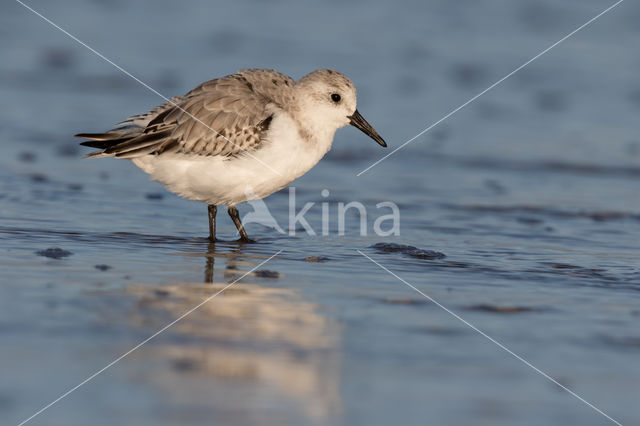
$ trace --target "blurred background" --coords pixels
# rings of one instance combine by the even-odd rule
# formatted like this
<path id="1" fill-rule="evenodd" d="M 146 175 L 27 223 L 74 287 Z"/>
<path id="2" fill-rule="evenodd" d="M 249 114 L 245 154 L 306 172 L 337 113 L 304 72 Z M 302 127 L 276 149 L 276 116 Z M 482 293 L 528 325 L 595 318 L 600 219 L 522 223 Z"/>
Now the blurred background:
<path id="1" fill-rule="evenodd" d="M 206 206 L 177 198 L 125 160 L 81 160 L 86 152 L 71 135 L 109 129 L 114 123 L 163 103 L 162 99 L 13 0 L 0 4 L 0 254 L 0 411 L 7 424 L 17 424 L 278 250 L 284 252 L 184 320 L 32 420 L 32 424 L 219 424 L 468 425 L 607 424 L 611 421 L 545 379 L 357 253 L 359 249 L 457 313 L 623 424 L 639 424 L 640 320 L 640 141 L 637 116 L 640 111 L 640 5 L 626 1 L 360 177 L 356 174 L 613 4 L 605 1 L 487 0 L 382 2 L 207 1 L 71 0 L 63 3 L 29 0 L 26 4 L 167 97 L 182 94 L 204 81 L 246 68 L 274 68 L 297 79 L 318 68 L 334 68 L 348 75 L 358 87 L 358 109 L 390 144 L 386 152 L 352 127 L 337 132 L 333 149 L 317 167 L 296 182 L 298 207 L 315 201 L 306 219 L 319 229 L 322 202 L 331 202 L 330 236 L 282 235 L 254 223 L 247 231 L 261 241 L 257 245 L 207 244 Z M 336 204 L 357 200 L 368 206 L 370 232 L 379 202 L 394 201 L 401 209 L 401 236 L 360 235 L 358 217 L 349 217 L 346 236 L 337 235 Z M 286 228 L 289 208 L 286 191 L 265 200 L 274 217 Z M 232 222 L 223 213 L 218 229 L 222 239 L 235 239 Z M 410 247 L 441 252 L 445 258 L 428 258 Z"/>

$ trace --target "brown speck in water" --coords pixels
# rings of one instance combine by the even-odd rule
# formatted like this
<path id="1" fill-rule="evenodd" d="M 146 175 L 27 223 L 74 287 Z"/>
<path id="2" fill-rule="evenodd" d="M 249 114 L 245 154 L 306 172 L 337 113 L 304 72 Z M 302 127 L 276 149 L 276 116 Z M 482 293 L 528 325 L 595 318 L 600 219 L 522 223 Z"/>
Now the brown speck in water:
<path id="1" fill-rule="evenodd" d="M 304 260 L 308 262 L 315 263 L 324 262 L 330 260 L 326 257 L 318 256 L 309 256 L 304 258 Z"/>

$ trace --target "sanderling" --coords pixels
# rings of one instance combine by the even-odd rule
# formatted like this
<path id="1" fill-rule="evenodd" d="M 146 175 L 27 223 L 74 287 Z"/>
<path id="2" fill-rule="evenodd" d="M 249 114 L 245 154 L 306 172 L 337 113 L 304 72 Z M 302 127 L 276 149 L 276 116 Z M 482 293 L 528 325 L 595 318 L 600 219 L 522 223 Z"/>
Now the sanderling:
<path id="1" fill-rule="evenodd" d="M 75 136 L 91 140 L 80 144 L 101 150 L 88 154 L 88 158 L 113 157 L 129 159 L 154 179 L 164 184 L 168 190 L 190 200 L 202 201 L 208 204 L 210 240 L 215 242 L 215 218 L 218 205 L 225 205 L 240 234 L 240 241 L 250 241 L 244 229 L 235 206 L 239 203 L 263 198 L 285 187 L 308 171 L 330 150 L 336 130 L 349 124 L 355 126 L 385 148 L 387 144 L 356 109 L 356 89 L 349 78 L 334 70 L 317 70 L 296 81 L 274 70 L 251 69 L 203 83 L 185 95 L 174 98 L 146 113 L 130 117 L 106 133 L 82 133 Z"/>

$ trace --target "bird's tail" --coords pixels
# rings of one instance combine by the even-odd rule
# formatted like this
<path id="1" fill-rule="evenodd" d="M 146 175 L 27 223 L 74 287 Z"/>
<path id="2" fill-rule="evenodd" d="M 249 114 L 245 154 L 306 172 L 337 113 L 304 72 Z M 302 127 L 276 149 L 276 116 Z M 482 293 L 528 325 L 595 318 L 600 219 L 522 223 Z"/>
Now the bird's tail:
<path id="1" fill-rule="evenodd" d="M 93 152 L 86 155 L 85 158 L 91 158 L 110 157 L 115 156 L 115 153 L 111 152 L 111 149 L 123 143 L 132 140 L 141 134 L 138 132 L 116 131 L 111 131 L 103 133 L 79 133 L 73 136 L 89 140 L 81 143 L 80 145 L 99 149 L 100 151 Z"/>

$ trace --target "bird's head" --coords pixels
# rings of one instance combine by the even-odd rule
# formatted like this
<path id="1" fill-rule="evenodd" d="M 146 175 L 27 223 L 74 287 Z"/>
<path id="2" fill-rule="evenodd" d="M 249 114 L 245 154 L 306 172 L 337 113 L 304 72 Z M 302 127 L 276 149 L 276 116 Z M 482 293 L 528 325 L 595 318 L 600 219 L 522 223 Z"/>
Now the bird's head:
<path id="1" fill-rule="evenodd" d="M 387 146 L 384 140 L 366 120 L 360 114 L 357 109 L 357 97 L 355 87 L 349 78 L 335 70 L 318 70 L 306 75 L 296 83 L 295 88 L 299 107 L 306 112 L 306 117 L 333 131 L 348 125 L 353 125 L 369 136 L 383 147 Z"/>

